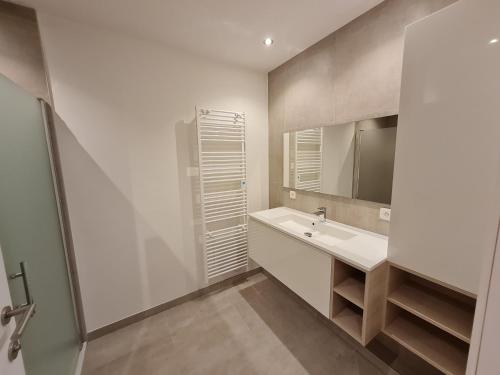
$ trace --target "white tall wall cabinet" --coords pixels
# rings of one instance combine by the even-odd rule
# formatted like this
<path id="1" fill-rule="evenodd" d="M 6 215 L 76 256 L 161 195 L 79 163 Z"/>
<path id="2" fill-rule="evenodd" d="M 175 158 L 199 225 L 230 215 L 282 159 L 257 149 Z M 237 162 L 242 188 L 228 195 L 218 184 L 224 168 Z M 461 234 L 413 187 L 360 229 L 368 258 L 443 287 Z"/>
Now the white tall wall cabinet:
<path id="1" fill-rule="evenodd" d="M 476 301 L 482 274 L 486 277 L 490 274 L 484 267 L 491 259 L 496 239 L 500 202 L 499 176 L 500 136 L 500 2 L 496 0 L 463 0 L 408 27 L 406 33 L 392 201 L 391 223 L 388 248 L 389 272 L 384 326 L 383 331 L 398 342 L 447 374 L 475 373 L 473 361 L 466 359 L 476 355 L 475 339 L 472 331 Z"/>
<path id="2" fill-rule="evenodd" d="M 408 27 L 406 33 L 400 108 L 397 138 L 388 257 L 391 262 L 470 293 L 477 294 L 484 254 L 494 248 L 497 225 L 500 194 L 498 190 L 500 134 L 500 92 L 499 88 L 500 46 L 500 20 L 499 2 L 495 0 L 463 0 Z"/>

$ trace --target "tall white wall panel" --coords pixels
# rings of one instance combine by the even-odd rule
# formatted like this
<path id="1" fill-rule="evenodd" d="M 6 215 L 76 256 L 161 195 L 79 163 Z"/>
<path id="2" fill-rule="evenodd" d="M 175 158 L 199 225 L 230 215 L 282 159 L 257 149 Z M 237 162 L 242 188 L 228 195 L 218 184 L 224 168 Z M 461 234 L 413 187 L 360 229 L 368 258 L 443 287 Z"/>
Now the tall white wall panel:
<path id="1" fill-rule="evenodd" d="M 499 176 L 500 144 L 500 42 L 494 43 L 495 38 L 500 39 L 500 2 L 493 0 L 463 0 L 408 27 L 406 33 L 399 122 L 398 129 L 388 256 L 392 262 L 469 292 L 477 293 L 484 256 L 494 248 L 500 202 Z"/>

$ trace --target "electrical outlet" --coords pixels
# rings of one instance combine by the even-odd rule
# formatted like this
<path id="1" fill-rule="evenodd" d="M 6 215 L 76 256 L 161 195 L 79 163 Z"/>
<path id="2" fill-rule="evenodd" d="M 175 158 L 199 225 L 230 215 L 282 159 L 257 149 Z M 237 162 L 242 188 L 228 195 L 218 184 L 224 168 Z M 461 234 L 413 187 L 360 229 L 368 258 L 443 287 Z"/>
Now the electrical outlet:
<path id="1" fill-rule="evenodd" d="M 289 193 L 290 199 L 295 200 L 296 198 L 296 192 L 292 190 L 291 189 Z"/>
<path id="2" fill-rule="evenodd" d="M 379 214 L 379 218 L 382 220 L 386 221 L 390 221 L 391 215 L 391 209 L 389 208 L 380 208 Z"/>

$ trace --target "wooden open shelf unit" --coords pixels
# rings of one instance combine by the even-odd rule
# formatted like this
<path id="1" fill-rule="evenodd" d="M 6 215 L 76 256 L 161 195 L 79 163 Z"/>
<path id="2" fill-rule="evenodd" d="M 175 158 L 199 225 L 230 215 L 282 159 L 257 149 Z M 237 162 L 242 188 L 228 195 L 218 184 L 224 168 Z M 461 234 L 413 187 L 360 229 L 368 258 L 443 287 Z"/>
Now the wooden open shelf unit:
<path id="1" fill-rule="evenodd" d="M 467 360 L 475 307 L 475 298 L 459 292 L 440 284 L 433 282 L 391 265 L 389 271 L 387 287 L 387 304 L 383 332 L 446 374 L 465 374 Z"/>
<path id="2" fill-rule="evenodd" d="M 362 344 L 362 332 L 363 310 L 349 301 L 339 295 L 333 294 L 333 306 L 335 307 L 335 311 L 333 311 L 332 321 L 356 340 Z"/>
<path id="3" fill-rule="evenodd" d="M 364 308 L 365 285 L 366 273 L 338 260 L 334 260 L 333 281 L 333 289 L 334 293 L 338 294 L 362 309 Z"/>
<path id="4" fill-rule="evenodd" d="M 369 272 L 365 272 L 335 258 L 332 265 L 332 295 L 331 320 L 355 339 L 363 345 L 367 345 L 370 340 L 381 330 L 383 315 L 384 288 L 386 273 L 386 265 L 384 264 Z"/>

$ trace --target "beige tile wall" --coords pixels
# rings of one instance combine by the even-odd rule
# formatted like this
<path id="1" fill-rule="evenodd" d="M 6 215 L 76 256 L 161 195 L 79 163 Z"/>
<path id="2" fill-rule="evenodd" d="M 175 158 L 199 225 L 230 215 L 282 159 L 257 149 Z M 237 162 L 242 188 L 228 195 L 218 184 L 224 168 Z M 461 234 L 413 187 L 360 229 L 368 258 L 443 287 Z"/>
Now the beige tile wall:
<path id="1" fill-rule="evenodd" d="M 289 189 L 282 189 L 282 205 L 292 208 L 307 212 L 314 212 L 319 207 L 327 207 L 327 217 L 336 221 L 368 230 L 387 235 L 389 230 L 389 223 L 379 219 L 379 207 L 387 207 L 377 203 L 362 201 L 355 201 L 351 199 L 303 191 L 296 191 L 296 199 L 292 201 L 289 197 Z"/>
<path id="2" fill-rule="evenodd" d="M 290 200 L 288 189 L 282 188 L 283 163 L 282 154 L 282 133 L 286 131 L 336 124 L 398 113 L 402 63 L 402 57 L 405 26 L 452 3 L 457 0 L 386 0 L 381 4 L 325 38 L 269 73 L 268 79 L 269 91 L 269 142 L 270 164 L 270 207 L 286 206 L 305 211 L 311 211 L 320 206 L 327 206 L 329 218 L 341 222 L 384 234 L 388 233 L 389 224 L 378 219 L 378 210 L 385 205 L 307 192 L 297 192 L 297 200 Z"/>
<path id="3" fill-rule="evenodd" d="M 0 73 L 34 96 L 42 98 L 50 103 L 49 90 L 46 78 L 41 42 L 35 11 L 32 9 L 20 6 L 0 0 Z"/>

